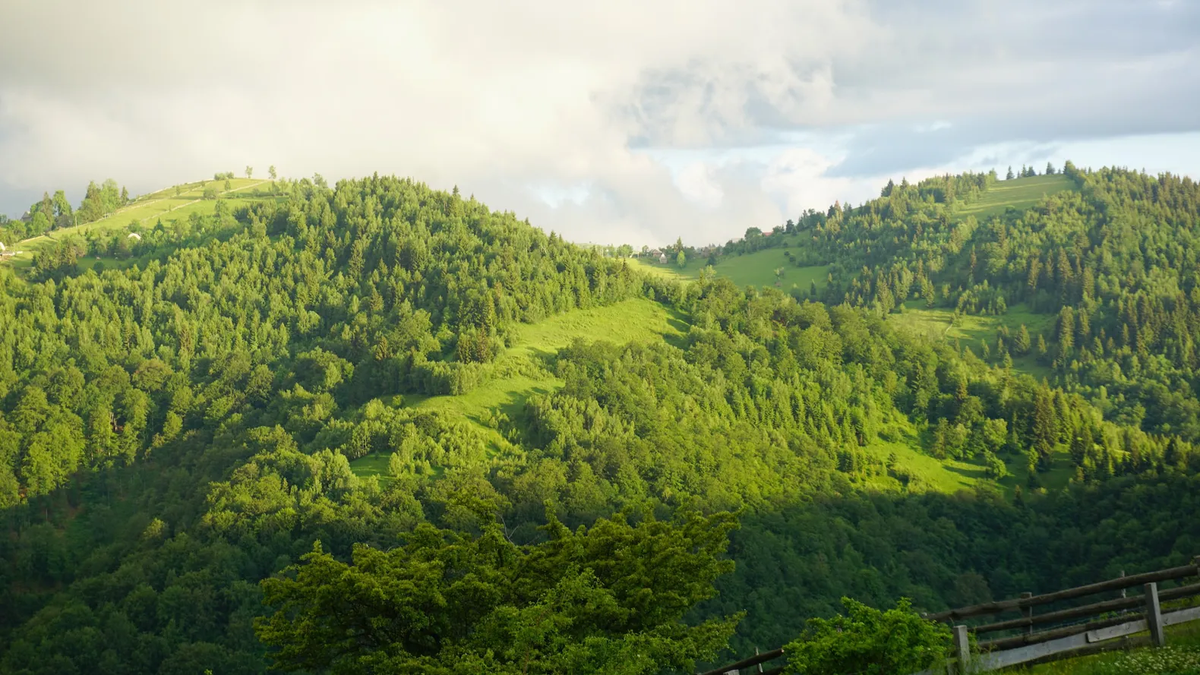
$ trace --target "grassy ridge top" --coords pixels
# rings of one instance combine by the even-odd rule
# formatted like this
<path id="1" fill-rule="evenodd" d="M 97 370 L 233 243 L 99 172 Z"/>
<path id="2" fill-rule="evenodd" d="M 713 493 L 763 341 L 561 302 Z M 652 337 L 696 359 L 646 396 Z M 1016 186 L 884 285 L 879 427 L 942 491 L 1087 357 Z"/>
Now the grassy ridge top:
<path id="1" fill-rule="evenodd" d="M 135 223 L 150 228 L 159 220 L 166 224 L 190 217 L 193 213 L 205 216 L 214 212 L 216 200 L 204 200 L 203 195 L 206 183 L 216 183 L 220 188 L 218 197 L 234 207 L 254 201 L 272 198 L 271 181 L 267 179 L 234 178 L 230 180 L 229 190 L 224 189 L 224 181 L 203 181 L 166 188 L 137 198 L 129 204 L 106 217 L 96 221 L 53 231 L 17 242 L 11 248 L 18 252 L 6 261 L 18 270 L 24 271 L 32 265 L 34 255 L 40 250 L 70 236 L 102 235 L 122 230 Z M 86 267 L 90 262 L 85 260 L 80 263 Z"/>
<path id="2" fill-rule="evenodd" d="M 1066 190 L 1075 189 L 1075 184 L 1070 178 L 1062 174 L 1053 174 L 1015 179 L 997 182 L 988 189 L 981 198 L 973 203 L 958 208 L 956 213 L 964 217 L 970 215 L 980 219 L 1003 213 L 1009 206 L 1020 210 L 1029 208 L 1037 204 L 1042 198 Z"/>
<path id="3" fill-rule="evenodd" d="M 819 290 L 826 285 L 828 265 L 797 267 L 788 262 L 785 256 L 788 249 L 780 248 L 770 248 L 743 255 L 730 256 L 721 259 L 712 267 L 718 276 L 727 277 L 738 286 L 776 286 L 786 290 L 794 286 L 807 292 L 814 283 Z M 691 281 L 699 278 L 700 271 L 708 264 L 702 259 L 689 261 L 682 269 L 671 263 L 664 264 L 635 258 L 630 260 L 634 268 L 657 276 L 684 281 Z M 800 236 L 791 237 L 797 246 L 800 241 Z"/>
<path id="4" fill-rule="evenodd" d="M 728 278 L 739 286 L 774 286 L 789 290 L 793 286 L 807 292 L 814 282 L 819 291 L 827 285 L 828 265 L 798 267 L 789 261 L 786 255 L 789 250 L 806 246 L 807 235 L 792 235 L 782 235 L 781 246 L 746 253 L 722 256 L 714 267 L 715 274 Z M 975 202 L 955 208 L 954 215 L 960 217 L 972 216 L 981 220 L 990 216 L 1001 214 L 1010 207 L 1021 210 L 1034 206 L 1043 198 L 1063 191 L 1076 189 L 1074 182 L 1062 173 L 1001 181 L 994 184 Z M 665 263 L 646 258 L 633 258 L 629 261 L 635 268 L 660 277 L 686 281 L 696 280 L 707 262 L 703 257 L 687 260 L 683 268 L 678 267 L 672 259 Z"/>

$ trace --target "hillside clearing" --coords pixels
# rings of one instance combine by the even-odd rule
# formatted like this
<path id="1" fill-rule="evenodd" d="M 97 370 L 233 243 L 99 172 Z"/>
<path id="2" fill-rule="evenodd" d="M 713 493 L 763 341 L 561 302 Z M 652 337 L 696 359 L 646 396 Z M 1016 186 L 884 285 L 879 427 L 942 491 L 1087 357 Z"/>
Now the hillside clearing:
<path id="1" fill-rule="evenodd" d="M 963 217 L 973 216 L 980 220 L 989 216 L 1003 213 L 1010 206 L 1017 209 L 1026 209 L 1035 205 L 1044 197 L 1066 190 L 1075 189 L 1075 184 L 1066 175 L 1055 174 L 1000 181 L 987 190 L 978 201 L 958 208 L 956 214 Z"/>
<path id="2" fill-rule="evenodd" d="M 69 236 L 99 235 L 123 230 L 134 223 L 150 227 L 160 219 L 166 224 L 188 217 L 193 213 L 204 215 L 212 213 L 217 200 L 203 200 L 204 184 L 215 183 L 223 189 L 224 181 L 208 181 L 201 183 L 190 183 L 175 187 L 168 188 L 140 197 L 107 217 L 93 222 L 62 229 L 20 241 L 11 247 L 19 252 L 8 260 L 19 272 L 28 269 L 36 252 Z M 220 196 L 233 208 L 255 201 L 270 197 L 270 180 L 237 178 L 229 180 L 230 190 L 221 190 Z M 81 267 L 90 265 L 81 259 Z"/>
<path id="3" fill-rule="evenodd" d="M 465 395 L 429 397 L 405 394 L 402 404 L 420 409 L 435 410 L 473 425 L 485 434 L 493 452 L 509 445 L 494 421 L 501 414 L 512 420 L 522 414 L 526 402 L 531 395 L 552 393 L 564 384 L 547 368 L 550 359 L 575 340 L 604 341 L 618 344 L 647 343 L 678 340 L 688 331 L 688 324 L 676 313 L 649 299 L 632 299 L 608 306 L 567 312 L 535 324 L 520 325 L 513 343 L 494 364 L 494 377 Z M 868 454 L 884 460 L 894 454 L 898 466 L 916 478 L 914 490 L 949 493 L 971 488 L 985 479 L 983 465 L 970 461 L 942 461 L 928 455 L 921 448 L 917 430 L 906 420 L 896 420 L 900 437 L 893 440 L 876 439 L 865 447 Z M 376 476 L 388 482 L 388 456 L 373 454 L 351 461 L 351 468 L 359 477 Z M 899 481 L 883 476 L 868 482 L 868 487 L 884 490 L 900 489 Z"/>
<path id="4" fill-rule="evenodd" d="M 968 347 L 978 356 L 982 356 L 982 345 L 985 341 L 991 349 L 995 348 L 997 335 L 1001 326 L 1006 327 L 1015 335 L 1024 324 L 1034 342 L 1039 333 L 1051 340 L 1055 316 L 1032 312 L 1022 303 L 1009 307 L 1007 313 L 1000 315 L 959 315 L 956 321 L 954 311 L 948 308 L 928 307 L 923 300 L 911 300 L 904 303 L 903 311 L 888 315 L 888 321 L 902 329 L 935 340 L 940 340 L 963 347 Z M 1039 378 L 1049 375 L 1049 369 L 1038 363 L 1032 355 L 1014 355 L 1013 360 L 1014 368 Z"/>
<path id="5" fill-rule="evenodd" d="M 498 449 L 507 443 L 491 421 L 499 413 L 512 418 L 521 414 L 525 403 L 531 395 L 550 393 L 564 384 L 548 368 L 548 359 L 576 340 L 612 342 L 618 344 L 645 343 L 678 339 L 686 333 L 688 326 L 678 315 L 660 304 L 647 299 L 631 299 L 607 306 L 566 312 L 532 325 L 524 324 L 517 327 L 514 342 L 494 363 L 493 378 L 466 394 L 457 396 L 404 396 L 404 403 L 413 407 L 439 411 L 475 425 L 488 436 L 493 449 Z M 351 462 L 351 469 L 359 476 L 386 474 L 388 457 L 369 455 Z"/>
<path id="6" fill-rule="evenodd" d="M 788 261 L 785 254 L 791 250 L 787 248 L 770 248 L 743 255 L 728 256 L 719 260 L 714 269 L 717 275 L 728 278 L 737 286 L 776 286 L 784 290 L 795 288 L 807 292 L 815 284 L 819 290 L 827 284 L 828 265 L 798 267 Z M 690 261 L 681 269 L 670 263 L 662 264 L 630 258 L 630 262 L 635 269 L 659 276 L 687 282 L 698 279 L 700 272 L 707 264 L 703 259 Z M 782 272 L 776 276 L 776 269 Z"/>

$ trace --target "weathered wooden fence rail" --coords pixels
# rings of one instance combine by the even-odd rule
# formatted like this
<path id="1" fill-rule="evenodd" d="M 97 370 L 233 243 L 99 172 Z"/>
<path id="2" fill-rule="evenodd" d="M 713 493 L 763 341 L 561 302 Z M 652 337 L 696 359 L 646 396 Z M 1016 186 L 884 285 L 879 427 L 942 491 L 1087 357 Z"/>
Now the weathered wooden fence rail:
<path id="1" fill-rule="evenodd" d="M 1200 555 L 1189 565 L 1129 576 L 1039 595 L 1027 593 L 1015 599 L 992 602 L 923 615 L 926 619 L 951 623 L 954 633 L 955 652 L 945 669 L 941 667 L 913 675 L 960 675 L 985 672 L 1021 664 L 1033 664 L 1141 645 L 1158 646 L 1165 644 L 1165 627 L 1200 619 L 1200 607 L 1189 607 L 1163 613 L 1162 603 L 1200 596 L 1200 582 L 1159 590 L 1158 584 L 1164 582 L 1184 582 L 1200 575 Z M 708 671 L 701 675 L 743 675 L 743 669 L 754 668 L 745 674 L 775 675 L 784 672 L 785 665 L 763 666 L 784 657 L 784 649 L 776 649 Z M 1122 597 L 1037 614 L 1034 608 L 1120 590 Z M 964 619 L 1020 612 L 1019 617 L 972 626 L 961 624 Z M 1021 631 L 980 641 L 981 634 Z M 1127 589 L 1142 587 L 1142 595 L 1128 596 Z M 1131 637 L 1148 631 L 1149 636 Z M 972 635 L 977 639 L 971 647 Z"/>

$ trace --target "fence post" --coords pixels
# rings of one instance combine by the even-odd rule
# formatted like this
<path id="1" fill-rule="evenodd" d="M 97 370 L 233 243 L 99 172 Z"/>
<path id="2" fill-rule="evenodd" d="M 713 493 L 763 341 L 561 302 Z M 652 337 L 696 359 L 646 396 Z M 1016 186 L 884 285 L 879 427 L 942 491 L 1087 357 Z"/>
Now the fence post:
<path id="1" fill-rule="evenodd" d="M 1032 607 L 1023 607 L 1021 610 L 1023 616 L 1027 619 L 1031 620 L 1033 611 Z M 1026 627 L 1025 631 L 1027 635 L 1031 635 L 1034 629 L 1031 621 Z M 1031 598 L 1033 594 L 1030 592 L 1023 592 L 1020 596 L 1021 599 L 1026 599 Z"/>
<path id="2" fill-rule="evenodd" d="M 957 675 L 967 675 L 970 671 L 970 650 L 968 634 L 968 628 L 964 625 L 956 625 L 954 628 L 954 640 L 955 650 L 957 657 Z"/>
<path id="3" fill-rule="evenodd" d="M 1123 588 L 1121 591 L 1121 598 L 1124 599 L 1127 597 L 1127 589 Z M 1121 570 L 1120 575 L 1121 578 L 1125 578 L 1126 574 L 1124 570 Z"/>
<path id="4" fill-rule="evenodd" d="M 1153 645 L 1159 647 L 1165 645 L 1165 635 L 1157 587 L 1156 583 L 1152 582 L 1144 585 L 1146 619 Z"/>

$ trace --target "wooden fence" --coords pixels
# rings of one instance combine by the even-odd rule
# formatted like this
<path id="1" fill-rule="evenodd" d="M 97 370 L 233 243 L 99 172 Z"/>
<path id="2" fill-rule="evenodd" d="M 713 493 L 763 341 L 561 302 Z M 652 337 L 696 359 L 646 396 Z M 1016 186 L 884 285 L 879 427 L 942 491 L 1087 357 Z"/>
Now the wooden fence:
<path id="1" fill-rule="evenodd" d="M 940 667 L 913 675 L 959 675 L 984 672 L 1021 664 L 1029 665 L 1135 646 L 1160 646 L 1165 644 L 1165 627 L 1200 619 L 1200 607 L 1191 607 L 1164 612 L 1161 603 L 1200 596 L 1200 582 L 1159 590 L 1158 584 L 1164 582 L 1183 582 L 1200 574 L 1200 555 L 1189 565 L 1118 578 L 1041 595 L 1024 594 L 1019 598 L 994 602 L 923 615 L 927 619 L 951 624 L 954 637 L 954 654 L 944 670 Z M 707 671 L 701 675 L 777 675 L 784 671 L 785 665 L 765 665 L 782 658 L 785 650 L 777 649 Z M 1120 591 L 1121 597 L 1038 613 L 1034 609 L 1100 594 Z M 962 624 L 964 620 L 1005 614 L 1018 613 L 1018 617 L 973 626 Z M 1141 587 L 1142 594 L 1130 596 L 1127 589 Z M 978 640 L 983 634 L 1000 634 L 990 639 Z M 1146 631 L 1148 636 L 1132 637 Z"/>

